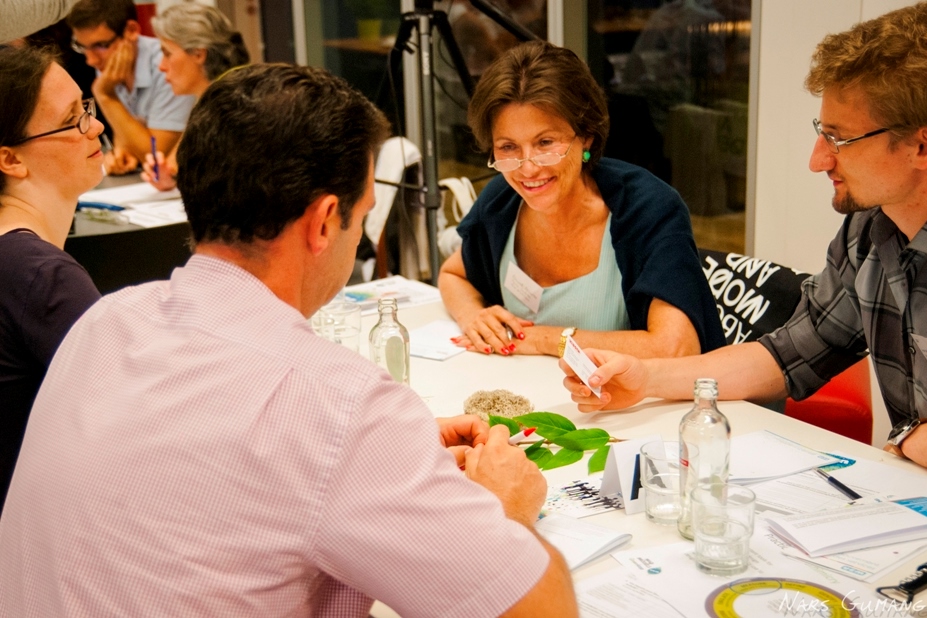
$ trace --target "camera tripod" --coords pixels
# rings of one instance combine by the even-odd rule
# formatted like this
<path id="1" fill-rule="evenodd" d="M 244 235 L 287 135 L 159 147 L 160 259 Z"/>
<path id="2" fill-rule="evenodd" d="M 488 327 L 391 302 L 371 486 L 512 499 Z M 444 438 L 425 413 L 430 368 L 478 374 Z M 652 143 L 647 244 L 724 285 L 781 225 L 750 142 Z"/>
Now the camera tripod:
<path id="1" fill-rule="evenodd" d="M 422 121 L 423 184 L 421 188 L 426 215 L 426 227 L 431 283 L 435 285 L 440 264 L 437 240 L 437 214 L 441 206 L 441 196 L 438 184 L 438 155 L 436 133 L 436 116 L 433 55 L 434 51 L 434 30 L 438 31 L 449 53 L 455 69 L 469 98 L 473 95 L 474 83 L 450 26 L 446 12 L 434 9 L 434 0 L 415 0 L 414 11 L 403 14 L 395 44 L 390 53 L 389 70 L 395 75 L 403 51 L 413 52 L 414 48 L 410 45 L 414 31 L 417 31 L 416 46 L 419 52 L 419 86 Z M 484 0 L 470 0 L 473 6 L 491 18 L 522 41 L 537 39 L 535 35 L 509 18 L 497 8 Z"/>

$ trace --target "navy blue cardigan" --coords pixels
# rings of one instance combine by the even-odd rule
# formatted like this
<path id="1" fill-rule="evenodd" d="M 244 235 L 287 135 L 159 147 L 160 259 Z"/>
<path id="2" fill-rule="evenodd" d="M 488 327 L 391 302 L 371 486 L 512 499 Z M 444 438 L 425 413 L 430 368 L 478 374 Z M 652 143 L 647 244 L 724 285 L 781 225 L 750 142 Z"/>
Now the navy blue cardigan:
<path id="1" fill-rule="evenodd" d="M 622 285 L 632 330 L 646 330 L 651 298 L 658 298 L 682 310 L 689 318 L 698 334 L 703 353 L 725 345 L 716 305 L 705 278 L 694 241 L 687 207 L 674 189 L 642 168 L 615 159 L 602 159 L 591 173 L 606 205 L 612 212 L 610 231 L 617 264 L 622 274 Z M 462 255 L 468 281 L 481 293 L 487 305 L 503 305 L 499 274 L 500 260 L 511 229 L 515 222 L 522 199 L 501 175 L 492 180 L 481 193 L 470 212 L 457 228 L 463 240 Z"/>

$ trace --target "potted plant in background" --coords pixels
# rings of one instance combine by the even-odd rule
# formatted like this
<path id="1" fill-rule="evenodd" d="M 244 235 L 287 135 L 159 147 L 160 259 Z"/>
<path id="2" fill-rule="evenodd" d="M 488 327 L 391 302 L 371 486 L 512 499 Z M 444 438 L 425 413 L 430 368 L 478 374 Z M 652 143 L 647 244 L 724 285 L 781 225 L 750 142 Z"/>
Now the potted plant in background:
<path id="1" fill-rule="evenodd" d="M 380 42 L 384 36 L 394 35 L 396 32 L 387 32 L 390 25 L 394 31 L 400 13 L 399 0 L 346 0 L 347 5 L 357 21 L 358 38 L 363 41 L 374 42 Z"/>

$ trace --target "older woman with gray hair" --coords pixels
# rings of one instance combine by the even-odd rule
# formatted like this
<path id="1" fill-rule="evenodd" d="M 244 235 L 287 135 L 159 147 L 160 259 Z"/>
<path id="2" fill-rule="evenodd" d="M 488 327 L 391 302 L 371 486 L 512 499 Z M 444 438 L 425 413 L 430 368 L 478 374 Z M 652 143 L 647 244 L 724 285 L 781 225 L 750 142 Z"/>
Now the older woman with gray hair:
<path id="1" fill-rule="evenodd" d="M 161 15 L 152 19 L 152 26 L 161 43 L 163 55 L 159 68 L 165 75 L 165 79 L 177 95 L 192 95 L 199 98 L 212 82 L 231 68 L 248 63 L 249 56 L 240 34 L 233 30 L 228 18 L 213 7 L 190 2 L 170 6 Z M 142 178 L 161 190 L 169 190 L 176 186 L 175 178 L 177 171 L 176 147 L 166 156 L 160 152 L 146 157 Z"/>

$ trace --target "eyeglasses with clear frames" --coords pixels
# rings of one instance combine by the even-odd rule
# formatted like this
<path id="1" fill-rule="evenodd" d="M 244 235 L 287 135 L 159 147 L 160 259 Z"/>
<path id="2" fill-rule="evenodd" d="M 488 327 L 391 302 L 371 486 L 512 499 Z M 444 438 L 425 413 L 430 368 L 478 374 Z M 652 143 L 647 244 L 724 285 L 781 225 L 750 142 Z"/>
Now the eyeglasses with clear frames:
<path id="1" fill-rule="evenodd" d="M 95 100 L 92 98 L 82 100 L 82 105 L 85 111 L 81 115 L 76 124 L 64 127 L 36 135 L 24 138 L 13 143 L 9 146 L 17 146 L 29 141 L 66 131 L 76 129 L 82 134 L 86 134 L 89 130 L 91 125 L 91 119 L 96 117 L 96 111 Z"/>
<path id="2" fill-rule="evenodd" d="M 106 51 L 113 45 L 120 36 L 118 34 L 106 41 L 97 42 L 87 46 L 81 44 L 72 38 L 71 43 L 71 48 L 76 52 L 80 54 L 85 55 L 88 50 L 98 54 Z"/>
<path id="3" fill-rule="evenodd" d="M 547 152 L 523 159 L 513 158 L 501 159 L 494 161 L 490 158 L 487 164 L 487 166 L 501 172 L 510 172 L 518 169 L 526 161 L 530 161 L 538 166 L 550 166 L 555 165 L 565 158 L 570 151 L 576 139 L 575 135 L 566 151 L 562 154 L 555 152 Z"/>
<path id="4" fill-rule="evenodd" d="M 871 137 L 887 132 L 890 128 L 881 128 L 867 133 L 860 136 L 841 140 L 830 134 L 823 131 L 821 123 L 818 119 L 813 119 L 813 126 L 818 136 L 823 136 L 832 154 L 838 154 L 840 147 Z"/>

